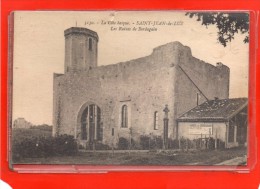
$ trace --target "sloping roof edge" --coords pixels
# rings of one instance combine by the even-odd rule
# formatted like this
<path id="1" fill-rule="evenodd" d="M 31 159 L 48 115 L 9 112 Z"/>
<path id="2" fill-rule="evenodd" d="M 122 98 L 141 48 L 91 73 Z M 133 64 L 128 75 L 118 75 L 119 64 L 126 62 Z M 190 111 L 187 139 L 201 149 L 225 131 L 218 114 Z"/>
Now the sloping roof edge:
<path id="1" fill-rule="evenodd" d="M 242 110 L 248 105 L 248 101 L 247 101 L 242 105 L 241 106 L 241 107 L 234 112 L 229 116 L 228 115 L 227 119 L 231 119 L 232 118 Z"/>
<path id="2" fill-rule="evenodd" d="M 236 115 L 245 108 L 248 104 L 248 100 L 246 101 L 236 110 L 231 114 L 226 117 L 225 116 L 217 117 L 212 117 L 214 116 L 210 117 L 184 117 L 184 115 L 193 110 L 197 108 L 201 105 L 207 102 L 208 101 L 206 101 L 199 105 L 187 111 L 181 115 L 176 119 L 176 121 L 181 122 L 187 122 L 191 121 L 195 122 L 204 121 L 202 122 L 207 121 L 217 122 L 222 121 L 228 121 Z"/>

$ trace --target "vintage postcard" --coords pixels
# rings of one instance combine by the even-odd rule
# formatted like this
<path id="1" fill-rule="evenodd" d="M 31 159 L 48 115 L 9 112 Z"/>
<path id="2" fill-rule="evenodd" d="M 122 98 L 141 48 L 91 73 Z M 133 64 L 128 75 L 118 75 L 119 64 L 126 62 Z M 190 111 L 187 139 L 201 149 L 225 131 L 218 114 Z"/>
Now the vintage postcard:
<path id="1" fill-rule="evenodd" d="M 73 164 L 96 165 L 156 165 L 160 166 L 203 165 L 247 165 L 248 126 L 248 78 L 249 56 L 249 12 L 196 12 L 174 11 L 51 11 L 19 11 L 13 13 L 13 34 L 14 38 L 11 67 L 12 78 L 11 111 L 10 140 L 11 160 L 12 164 Z"/>

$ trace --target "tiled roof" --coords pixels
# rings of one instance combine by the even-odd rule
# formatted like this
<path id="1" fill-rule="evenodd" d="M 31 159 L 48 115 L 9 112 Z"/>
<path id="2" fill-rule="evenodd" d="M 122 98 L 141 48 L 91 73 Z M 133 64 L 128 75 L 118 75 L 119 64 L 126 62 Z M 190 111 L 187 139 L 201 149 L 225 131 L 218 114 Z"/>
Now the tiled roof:
<path id="1" fill-rule="evenodd" d="M 232 117 L 241 110 L 247 106 L 248 99 L 246 98 L 235 98 L 231 99 L 224 99 L 210 100 L 203 103 L 187 112 L 180 116 L 177 120 L 180 121 L 190 121 L 194 120 L 199 121 L 199 120 L 203 121 L 210 120 L 227 120 Z"/>

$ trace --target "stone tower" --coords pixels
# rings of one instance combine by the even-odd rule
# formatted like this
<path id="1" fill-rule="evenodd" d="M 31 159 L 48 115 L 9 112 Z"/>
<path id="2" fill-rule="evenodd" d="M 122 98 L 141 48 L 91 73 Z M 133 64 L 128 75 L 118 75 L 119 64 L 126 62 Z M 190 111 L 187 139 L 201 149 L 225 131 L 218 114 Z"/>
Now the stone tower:
<path id="1" fill-rule="evenodd" d="M 74 27 L 72 27 L 64 31 L 65 41 L 65 68 L 64 73 L 72 72 L 87 71 L 91 69 L 92 68 L 97 66 L 97 61 L 98 41 L 98 37 L 97 33 L 93 31 L 86 28 Z"/>

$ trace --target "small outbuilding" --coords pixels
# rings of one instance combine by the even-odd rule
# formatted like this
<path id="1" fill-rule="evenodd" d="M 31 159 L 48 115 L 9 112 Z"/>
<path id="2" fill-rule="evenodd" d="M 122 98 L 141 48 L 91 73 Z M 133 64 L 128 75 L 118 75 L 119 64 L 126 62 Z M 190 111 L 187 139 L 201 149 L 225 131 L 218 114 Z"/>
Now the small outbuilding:
<path id="1" fill-rule="evenodd" d="M 177 120 L 177 138 L 186 138 L 191 140 L 195 139 L 204 138 L 213 138 L 224 142 L 226 148 L 247 145 L 247 139 L 248 107 L 248 98 L 234 98 L 232 99 L 220 99 L 210 100 L 203 103 L 192 109 L 180 116 Z"/>

